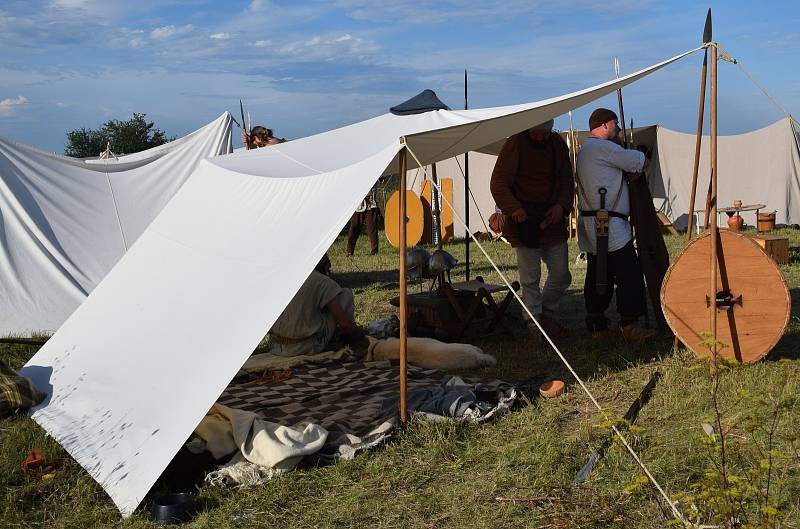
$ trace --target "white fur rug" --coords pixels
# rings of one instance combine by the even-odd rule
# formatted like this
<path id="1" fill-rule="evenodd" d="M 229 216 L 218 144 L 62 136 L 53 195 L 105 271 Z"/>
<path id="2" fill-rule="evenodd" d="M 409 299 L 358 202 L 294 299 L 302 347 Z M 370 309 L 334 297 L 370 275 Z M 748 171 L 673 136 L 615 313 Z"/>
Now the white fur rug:
<path id="1" fill-rule="evenodd" d="M 407 358 L 409 363 L 422 367 L 432 369 L 457 369 L 490 366 L 496 365 L 496 359 L 492 355 L 486 354 L 479 348 L 471 344 L 455 343 L 446 343 L 431 338 L 409 337 L 407 341 Z M 399 358 L 399 338 L 391 338 L 380 340 L 368 336 L 369 344 L 367 356 L 367 361 L 390 360 Z"/>

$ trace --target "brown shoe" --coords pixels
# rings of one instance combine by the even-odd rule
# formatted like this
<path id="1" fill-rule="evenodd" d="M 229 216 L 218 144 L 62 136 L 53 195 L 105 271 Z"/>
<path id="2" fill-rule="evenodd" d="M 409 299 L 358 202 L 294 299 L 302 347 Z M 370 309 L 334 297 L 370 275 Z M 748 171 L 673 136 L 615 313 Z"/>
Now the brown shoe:
<path id="1" fill-rule="evenodd" d="M 608 329 L 604 329 L 591 332 L 591 337 L 593 341 L 607 341 L 610 337 L 610 333 Z"/>
<path id="2" fill-rule="evenodd" d="M 633 323 L 621 328 L 621 331 L 624 339 L 628 342 L 641 342 L 652 338 L 656 336 L 656 331 L 652 329 L 644 329 L 636 327 Z"/>
<path id="3" fill-rule="evenodd" d="M 542 334 L 539 330 L 535 325 L 529 325 L 528 330 L 526 341 L 526 348 L 531 349 L 538 349 L 542 347 L 544 343 L 544 338 Z"/>
<path id="4" fill-rule="evenodd" d="M 555 320 L 545 316 L 539 316 L 539 322 L 543 330 L 552 338 L 565 338 L 569 336 L 569 330 Z"/>

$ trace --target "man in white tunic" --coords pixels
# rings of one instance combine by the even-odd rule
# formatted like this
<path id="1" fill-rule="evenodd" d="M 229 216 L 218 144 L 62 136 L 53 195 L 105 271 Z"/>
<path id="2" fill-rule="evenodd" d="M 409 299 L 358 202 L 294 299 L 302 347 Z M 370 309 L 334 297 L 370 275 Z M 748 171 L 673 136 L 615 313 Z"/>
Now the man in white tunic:
<path id="1" fill-rule="evenodd" d="M 580 249 L 587 253 L 588 265 L 584 288 L 587 327 L 594 337 L 605 337 L 608 333 L 608 322 L 605 312 L 611 301 L 615 285 L 617 311 L 620 316 L 619 326 L 626 340 L 639 341 L 653 337 L 656 331 L 636 327 L 636 322 L 646 309 L 644 298 L 644 285 L 638 258 L 633 246 L 631 226 L 628 221 L 630 210 L 628 183 L 623 172 L 631 173 L 630 178 L 637 178 L 649 162 L 639 150 L 625 149 L 613 141 L 620 132 L 617 115 L 611 110 L 600 108 L 592 113 L 589 120 L 591 135 L 585 140 L 577 157 L 578 205 L 580 210 L 578 240 Z M 596 226 L 597 213 L 601 208 L 601 188 L 605 189 L 605 208 L 609 213 L 607 237 L 606 272 L 606 290 L 598 289 L 598 250 Z M 600 260 L 602 266 L 602 246 Z"/>
<path id="2" fill-rule="evenodd" d="M 347 341 L 357 340 L 363 336 L 363 331 L 354 321 L 355 313 L 353 291 L 348 288 L 342 288 L 329 276 L 331 264 L 326 253 L 271 328 L 269 332 L 270 340 L 267 352 L 281 356 L 293 356 L 315 354 L 329 349 L 337 334 Z"/>

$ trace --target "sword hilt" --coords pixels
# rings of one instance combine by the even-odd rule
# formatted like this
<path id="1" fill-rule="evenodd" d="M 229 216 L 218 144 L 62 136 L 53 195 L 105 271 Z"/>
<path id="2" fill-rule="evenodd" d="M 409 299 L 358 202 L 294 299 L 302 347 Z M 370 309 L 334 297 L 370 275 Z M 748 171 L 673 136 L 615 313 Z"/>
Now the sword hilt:
<path id="1" fill-rule="evenodd" d="M 607 191 L 606 187 L 602 187 L 597 191 L 600 195 L 600 206 L 595 215 L 596 231 L 599 236 L 607 236 L 608 232 L 608 227 L 609 215 L 605 205 L 605 199 Z"/>

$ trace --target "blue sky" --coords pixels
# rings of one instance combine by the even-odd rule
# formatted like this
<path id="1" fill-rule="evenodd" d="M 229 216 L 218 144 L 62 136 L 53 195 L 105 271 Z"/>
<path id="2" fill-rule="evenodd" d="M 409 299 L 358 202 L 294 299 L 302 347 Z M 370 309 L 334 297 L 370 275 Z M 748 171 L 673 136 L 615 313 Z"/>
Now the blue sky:
<path id="1" fill-rule="evenodd" d="M 762 3 L 738 1 L 700 3 L 683 1 L 611 0 L 602 3 L 581 0 L 425 1 L 345 0 L 296 2 L 273 0 L 228 1 L 194 0 L 0 0 L 0 135 L 55 152 L 62 152 L 67 131 L 82 127 L 95 128 L 108 119 L 126 119 L 134 112 L 144 112 L 171 136 L 182 136 L 229 110 L 238 116 L 238 99 L 242 98 L 253 119 L 292 139 L 373 117 L 428 87 L 453 108 L 463 108 L 463 71 L 469 70 L 470 109 L 545 99 L 613 78 L 613 59 L 618 56 L 625 74 L 699 45 L 707 7 L 714 9 L 714 37 L 790 112 L 800 116 L 800 84 L 796 70 L 800 56 L 800 1 Z M 696 126 L 701 52 L 625 89 L 625 113 L 637 125 L 657 122 L 674 129 L 692 132 Z M 719 87 L 720 133 L 733 134 L 765 126 L 782 116 L 733 64 L 721 62 Z M 609 97 L 574 113 L 576 124 L 584 128 L 590 109 L 600 105 L 616 108 L 616 100 Z M 555 126 L 566 129 L 568 120 L 560 117 Z"/>

